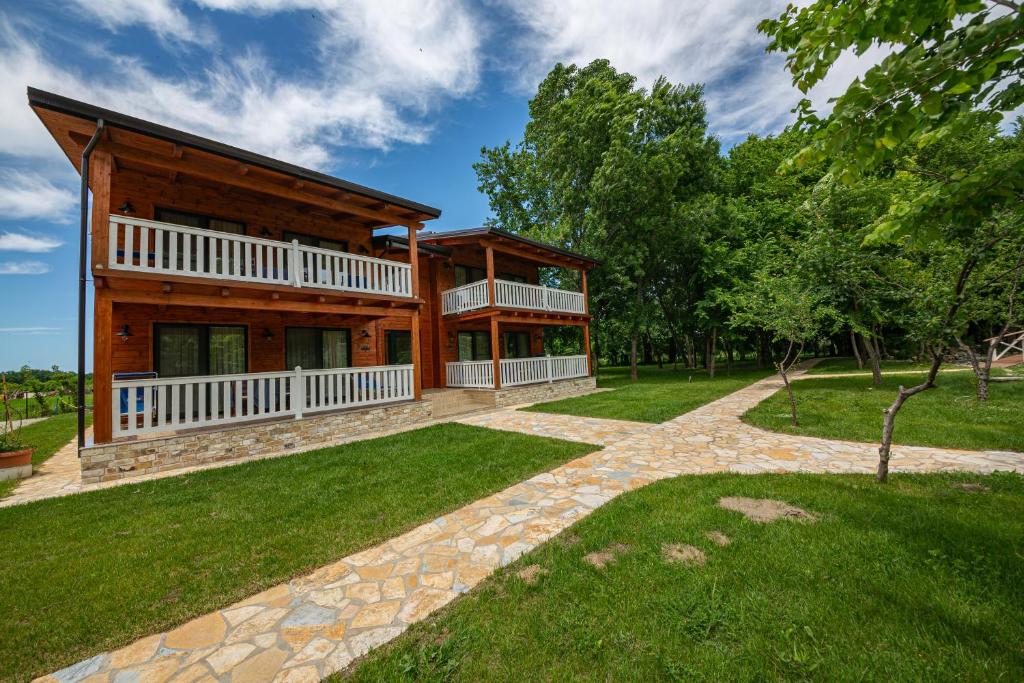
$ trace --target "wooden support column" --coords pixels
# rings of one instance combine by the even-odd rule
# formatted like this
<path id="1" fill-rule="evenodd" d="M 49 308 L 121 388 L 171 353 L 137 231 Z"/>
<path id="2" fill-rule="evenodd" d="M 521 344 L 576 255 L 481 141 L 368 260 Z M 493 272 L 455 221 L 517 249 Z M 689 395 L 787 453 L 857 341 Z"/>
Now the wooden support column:
<path id="1" fill-rule="evenodd" d="M 588 290 L 587 273 L 585 269 L 581 269 L 581 285 L 582 293 L 584 297 L 584 312 L 589 315 L 589 299 Z"/>
<path id="2" fill-rule="evenodd" d="M 494 389 L 501 389 L 500 364 L 500 347 L 499 324 L 496 316 L 492 316 L 490 322 L 491 346 L 494 380 Z"/>
<path id="3" fill-rule="evenodd" d="M 94 273 L 98 266 L 102 273 L 108 266 L 109 247 L 108 243 L 111 194 L 111 177 L 113 162 L 110 153 L 101 149 L 97 149 L 90 155 L 89 164 L 89 178 L 92 195 L 91 220 L 91 267 Z"/>
<path id="4" fill-rule="evenodd" d="M 94 444 L 106 443 L 112 441 L 112 417 L 113 413 L 112 398 L 112 301 L 109 288 L 95 288 L 94 293 L 94 346 L 93 379 L 94 403 L 93 414 Z"/>
<path id="5" fill-rule="evenodd" d="M 408 240 L 409 256 L 411 268 L 411 292 L 414 297 L 418 297 L 420 285 L 419 276 L 419 267 L 417 237 L 417 229 L 412 226 L 408 226 Z"/>
<path id="6" fill-rule="evenodd" d="M 420 400 L 422 396 L 422 374 L 423 365 L 421 355 L 420 314 L 417 309 L 411 317 L 411 350 L 412 360 L 414 367 L 413 373 L 414 381 L 414 400 Z"/>
<path id="7" fill-rule="evenodd" d="M 593 374 L 591 355 L 591 348 L 589 328 L 589 322 L 583 326 L 584 342 L 584 350 L 587 364 L 588 376 L 594 375 Z"/>
<path id="8" fill-rule="evenodd" d="M 496 307 L 495 288 L 494 249 L 490 246 L 486 246 L 486 257 L 487 288 L 488 296 L 488 302 L 490 307 Z"/>

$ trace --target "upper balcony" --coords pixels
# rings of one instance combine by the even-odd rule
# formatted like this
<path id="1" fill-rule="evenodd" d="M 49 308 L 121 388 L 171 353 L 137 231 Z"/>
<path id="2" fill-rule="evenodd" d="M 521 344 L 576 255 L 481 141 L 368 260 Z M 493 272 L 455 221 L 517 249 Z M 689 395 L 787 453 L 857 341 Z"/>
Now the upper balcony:
<path id="1" fill-rule="evenodd" d="M 413 298 L 412 271 L 410 264 L 304 245 L 190 227 L 118 215 L 110 215 L 107 269 L 118 271 L 181 278 L 191 278 L 305 288 L 388 297 Z"/>
<path id="2" fill-rule="evenodd" d="M 583 293 L 499 279 L 494 279 L 495 308 L 546 312 L 579 315 L 587 315 L 585 295 Z M 487 280 L 482 280 L 447 290 L 442 293 L 442 314 L 447 315 L 457 315 L 491 307 Z"/>

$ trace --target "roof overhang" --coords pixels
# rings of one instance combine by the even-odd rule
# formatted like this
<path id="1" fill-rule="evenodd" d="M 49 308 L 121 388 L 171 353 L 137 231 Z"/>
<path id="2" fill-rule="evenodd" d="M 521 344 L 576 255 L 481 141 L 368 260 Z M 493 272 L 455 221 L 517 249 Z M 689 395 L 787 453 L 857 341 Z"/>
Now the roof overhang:
<path id="1" fill-rule="evenodd" d="M 440 217 L 439 209 L 212 140 L 34 88 L 28 88 L 29 104 L 76 168 L 80 170 L 81 152 L 99 120 L 103 120 L 107 130 L 99 146 L 118 159 L 171 174 L 195 175 L 206 180 L 218 181 L 298 203 L 304 203 L 356 217 L 371 229 L 394 225 L 421 228 L 423 221 Z"/>
<path id="2" fill-rule="evenodd" d="M 531 239 L 508 231 L 493 227 L 482 227 L 441 232 L 432 232 L 424 233 L 419 236 L 419 241 L 447 246 L 467 245 L 492 246 L 497 250 L 509 252 L 524 258 L 548 265 L 562 267 L 569 267 L 588 270 L 601 264 L 599 260 Z"/>

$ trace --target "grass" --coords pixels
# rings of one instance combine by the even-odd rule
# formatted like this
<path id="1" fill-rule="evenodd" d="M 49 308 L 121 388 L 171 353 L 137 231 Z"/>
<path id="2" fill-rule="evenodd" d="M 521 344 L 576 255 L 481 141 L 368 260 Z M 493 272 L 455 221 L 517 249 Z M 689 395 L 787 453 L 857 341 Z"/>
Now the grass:
<path id="1" fill-rule="evenodd" d="M 594 446 L 447 423 L 401 434 L 306 453 L 0 509 L 0 576 L 5 576 L 5 590 L 0 591 L 0 680 L 29 679 L 181 623 L 390 538 L 449 511 L 591 451 Z"/>
<path id="2" fill-rule="evenodd" d="M 854 358 L 827 358 L 817 364 L 809 370 L 807 374 L 823 374 L 857 372 L 871 373 L 870 364 L 866 361 L 863 368 L 858 368 Z M 880 367 L 883 374 L 887 372 L 897 372 L 915 370 L 928 370 L 929 362 L 921 362 L 906 360 L 885 360 L 880 362 Z"/>
<path id="3" fill-rule="evenodd" d="M 12 420 L 19 420 L 25 418 L 34 418 L 41 417 L 41 408 L 36 398 L 18 398 L 9 401 Z M 58 396 L 48 396 L 45 400 L 51 411 L 51 415 L 57 411 Z M 59 407 L 64 414 L 69 412 L 74 413 L 74 406 L 70 407 L 66 404 L 68 400 L 74 401 L 74 397 L 65 397 L 65 403 Z M 92 407 L 93 403 L 93 393 L 86 393 L 86 406 Z M 0 400 L 0 415 L 3 415 L 4 401 Z"/>
<path id="4" fill-rule="evenodd" d="M 1024 429 L 1021 425 L 1021 407 L 1024 403 L 1024 382 L 991 383 L 988 403 L 982 406 L 976 402 L 974 379 L 971 373 L 940 373 L 936 388 L 910 398 L 896 417 L 894 441 L 898 444 L 981 450 L 988 449 L 1024 452 Z M 894 401 L 899 384 L 912 385 L 924 376 L 904 375 L 896 377 L 883 377 L 882 389 L 873 389 L 870 377 L 826 378 L 796 381 L 793 386 L 798 403 L 799 428 L 790 426 L 788 402 L 784 392 L 777 393 L 746 413 L 743 418 L 747 423 L 773 431 L 861 442 L 874 442 L 881 438 L 882 410 Z"/>
<path id="5" fill-rule="evenodd" d="M 629 369 L 624 367 L 600 368 L 598 387 L 613 389 L 609 391 L 533 405 L 524 410 L 589 417 L 656 423 L 664 422 L 735 391 L 771 374 L 771 370 L 759 370 L 748 367 L 735 368 L 730 372 L 723 366 L 717 368 L 715 379 L 710 379 L 705 371 L 644 366 L 639 369 L 639 380 L 633 383 L 629 378 Z"/>
<path id="6" fill-rule="evenodd" d="M 348 675 L 353 681 L 404 680 L 443 681 L 780 680 L 1024 680 L 1024 563 L 1024 479 L 1018 475 L 897 475 L 884 487 L 861 475 L 690 476 L 667 480 L 622 496 L 504 570 L 380 650 L 372 652 Z M 719 497 L 738 495 L 781 499 L 819 514 L 819 521 L 758 524 L 716 506 Z M 660 554 L 663 543 L 691 543 L 707 553 L 707 564 L 699 568 L 665 563 Z M 615 563 L 599 570 L 585 563 L 582 556 L 616 543 L 629 546 Z M 548 572 L 528 586 L 516 572 L 535 563 Z M 970 493 L 953 487 L 960 481 L 983 481 L 992 492 Z M 733 544 L 720 548 L 703 537 L 708 530 L 721 530 Z"/>
<path id="7" fill-rule="evenodd" d="M 77 428 L 77 416 L 73 414 L 65 414 L 47 419 L 24 427 L 19 430 L 19 438 L 24 446 L 33 448 L 32 461 L 33 467 L 37 468 L 76 436 Z M 17 480 L 12 481 L 0 481 L 0 498 L 4 497 L 19 484 Z M 87 422 L 91 423 L 92 415 L 87 412 Z"/>

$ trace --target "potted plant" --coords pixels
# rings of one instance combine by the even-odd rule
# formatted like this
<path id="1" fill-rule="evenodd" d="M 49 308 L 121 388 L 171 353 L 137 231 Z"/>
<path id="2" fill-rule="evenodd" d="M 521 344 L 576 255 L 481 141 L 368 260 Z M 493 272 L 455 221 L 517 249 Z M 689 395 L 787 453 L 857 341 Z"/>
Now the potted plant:
<path id="1" fill-rule="evenodd" d="M 32 472 L 32 448 L 24 446 L 19 437 L 19 431 L 13 428 L 10 411 L 10 405 L 5 372 L 0 377 L 2 381 L 2 393 L 4 404 L 4 419 L 3 428 L 0 432 L 0 480 L 7 480 L 28 477 Z"/>

